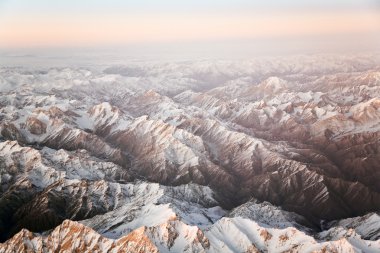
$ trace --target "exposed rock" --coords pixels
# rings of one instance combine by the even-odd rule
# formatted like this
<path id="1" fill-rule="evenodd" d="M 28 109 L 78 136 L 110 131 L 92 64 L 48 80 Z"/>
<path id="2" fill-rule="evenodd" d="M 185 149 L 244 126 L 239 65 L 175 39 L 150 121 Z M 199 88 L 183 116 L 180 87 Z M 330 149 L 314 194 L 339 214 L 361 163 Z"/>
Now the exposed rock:
<path id="1" fill-rule="evenodd" d="M 46 133 L 46 124 L 36 118 L 32 117 L 29 117 L 26 122 L 27 129 L 28 129 L 30 133 L 37 135 L 40 135 Z"/>

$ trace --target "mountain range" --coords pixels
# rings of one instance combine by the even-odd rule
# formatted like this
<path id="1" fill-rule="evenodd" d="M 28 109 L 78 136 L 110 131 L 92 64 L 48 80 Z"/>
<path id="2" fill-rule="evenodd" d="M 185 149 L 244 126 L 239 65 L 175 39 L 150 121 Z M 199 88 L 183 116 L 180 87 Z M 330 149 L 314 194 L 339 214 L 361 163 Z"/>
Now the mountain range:
<path id="1" fill-rule="evenodd" d="M 200 61 L 163 63 L 151 62 L 137 62 L 121 65 L 69 68 L 18 66 L 0 67 L 0 252 L 380 252 L 380 62 L 375 54 L 346 56 L 324 55 L 298 56 L 240 61 Z"/>

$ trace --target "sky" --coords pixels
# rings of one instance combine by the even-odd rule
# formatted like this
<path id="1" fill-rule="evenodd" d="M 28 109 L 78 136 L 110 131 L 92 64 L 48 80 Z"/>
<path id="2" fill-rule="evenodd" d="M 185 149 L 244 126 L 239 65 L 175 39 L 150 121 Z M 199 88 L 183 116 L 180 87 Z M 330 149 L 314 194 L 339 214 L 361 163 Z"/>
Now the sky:
<path id="1" fill-rule="evenodd" d="M 264 1 L 254 0 L 194 0 L 190 1 L 180 0 L 106 0 L 0 0 L 0 48 L 5 49 L 37 48 L 41 49 L 54 48 L 120 48 L 124 47 L 146 49 L 158 47 L 174 50 L 233 51 L 239 50 L 243 52 L 250 50 L 274 52 L 284 50 L 336 50 L 371 49 L 380 44 L 380 15 L 379 0 L 321 0 L 317 1 L 285 0 L 268 0 Z"/>

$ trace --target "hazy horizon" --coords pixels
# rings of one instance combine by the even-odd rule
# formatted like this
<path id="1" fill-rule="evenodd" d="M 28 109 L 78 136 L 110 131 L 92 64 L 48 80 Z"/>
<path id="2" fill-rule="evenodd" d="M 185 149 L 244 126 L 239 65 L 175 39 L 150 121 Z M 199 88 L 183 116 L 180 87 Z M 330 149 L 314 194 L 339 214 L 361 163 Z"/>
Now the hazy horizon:
<path id="1" fill-rule="evenodd" d="M 143 58 L 147 55 L 154 58 L 166 57 L 183 59 L 208 57 L 215 58 L 242 58 L 266 55 L 348 52 L 376 51 L 380 49 L 380 20 L 378 4 L 371 0 L 362 1 L 354 0 L 315 1 L 306 3 L 298 0 L 287 0 L 280 3 L 273 1 L 206 1 L 178 2 L 171 0 L 166 0 L 159 3 L 147 0 L 141 1 L 75 1 L 55 2 L 43 0 L 31 1 L 0 1 L 0 38 L 0 52 L 4 55 L 18 54 L 55 55 L 84 53 L 88 52 L 132 56 Z"/>

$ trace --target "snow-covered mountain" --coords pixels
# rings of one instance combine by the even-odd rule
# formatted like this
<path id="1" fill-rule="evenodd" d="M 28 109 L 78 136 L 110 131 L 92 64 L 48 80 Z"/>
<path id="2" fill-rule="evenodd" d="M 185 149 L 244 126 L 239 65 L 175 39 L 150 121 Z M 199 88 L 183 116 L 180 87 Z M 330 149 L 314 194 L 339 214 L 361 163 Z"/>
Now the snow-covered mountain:
<path id="1" fill-rule="evenodd" d="M 60 68 L 0 67 L 0 221 L 0 252 L 284 252 L 380 252 L 380 246 L 380 152 L 380 62 L 372 55 L 355 56 L 311 56 L 265 59 L 236 62 L 221 61 L 217 62 L 137 63 L 103 68 Z"/>

